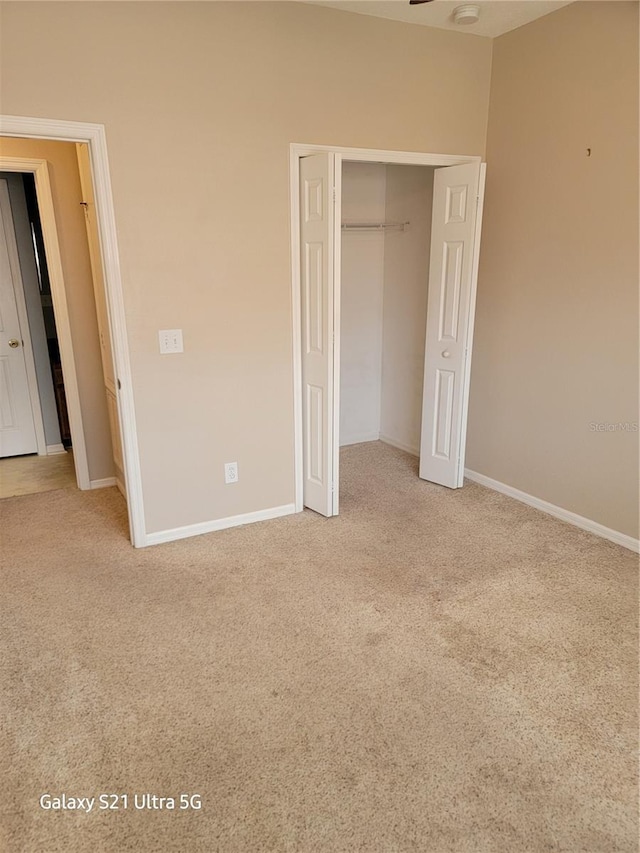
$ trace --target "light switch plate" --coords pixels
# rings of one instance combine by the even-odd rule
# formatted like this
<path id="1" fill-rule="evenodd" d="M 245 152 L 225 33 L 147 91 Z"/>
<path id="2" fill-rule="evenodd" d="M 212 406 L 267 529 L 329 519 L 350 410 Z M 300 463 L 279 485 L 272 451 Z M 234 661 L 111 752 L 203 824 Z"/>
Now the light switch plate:
<path id="1" fill-rule="evenodd" d="M 159 330 L 159 337 L 160 353 L 164 354 L 177 353 L 183 352 L 183 337 L 181 329 L 173 329 L 169 330 Z"/>

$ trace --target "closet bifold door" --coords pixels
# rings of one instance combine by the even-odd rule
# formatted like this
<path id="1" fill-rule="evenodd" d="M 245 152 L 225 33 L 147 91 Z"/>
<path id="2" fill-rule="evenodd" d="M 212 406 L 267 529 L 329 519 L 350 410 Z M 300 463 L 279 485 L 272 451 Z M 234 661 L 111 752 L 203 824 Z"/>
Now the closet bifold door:
<path id="1" fill-rule="evenodd" d="M 300 158 L 300 237 L 302 385 L 303 467 L 303 502 L 305 506 L 325 516 L 333 515 L 333 484 L 332 480 L 334 429 L 333 395 L 334 283 L 333 259 L 334 255 L 334 155 L 324 153 Z"/>
<path id="2" fill-rule="evenodd" d="M 478 203 L 480 192 L 481 163 L 469 163 L 435 170 L 429 276 L 420 459 L 419 474 L 421 478 L 452 488 L 461 486 L 463 481 L 468 385 L 467 358 L 471 356 L 469 335 L 474 307 L 476 265 L 474 260 Z"/>

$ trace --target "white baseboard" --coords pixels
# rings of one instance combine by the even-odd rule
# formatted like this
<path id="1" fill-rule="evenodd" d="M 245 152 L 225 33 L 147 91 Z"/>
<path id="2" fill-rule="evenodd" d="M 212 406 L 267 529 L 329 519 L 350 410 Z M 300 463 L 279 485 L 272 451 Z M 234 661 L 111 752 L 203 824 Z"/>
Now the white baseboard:
<path id="1" fill-rule="evenodd" d="M 364 433 L 349 435 L 344 437 L 340 436 L 340 447 L 348 446 L 356 444 L 369 442 L 379 440 L 379 432 L 370 432 L 368 433 Z"/>
<path id="2" fill-rule="evenodd" d="M 276 518 L 292 514 L 296 511 L 294 503 L 278 506 L 267 509 L 224 518 L 146 534 L 144 545 L 155 545 L 221 530 L 242 525 Z"/>
<path id="3" fill-rule="evenodd" d="M 106 478 L 100 479 L 90 481 L 90 489 L 98 489 L 117 485 L 117 481 L 115 477 L 110 477 Z"/>
<path id="4" fill-rule="evenodd" d="M 418 447 L 408 445 L 395 439 L 380 433 L 379 440 L 389 445 L 404 451 L 418 458 L 420 454 Z"/>
<path id="5" fill-rule="evenodd" d="M 63 444 L 59 443 L 60 444 L 46 445 L 46 455 L 59 455 L 64 454 L 67 452 Z"/>
<path id="6" fill-rule="evenodd" d="M 521 491 L 515 488 L 468 469 L 465 469 L 465 477 L 479 484 L 506 495 L 579 528 L 611 541 L 634 552 L 640 552 L 640 540 L 609 528 L 599 523 Z"/>

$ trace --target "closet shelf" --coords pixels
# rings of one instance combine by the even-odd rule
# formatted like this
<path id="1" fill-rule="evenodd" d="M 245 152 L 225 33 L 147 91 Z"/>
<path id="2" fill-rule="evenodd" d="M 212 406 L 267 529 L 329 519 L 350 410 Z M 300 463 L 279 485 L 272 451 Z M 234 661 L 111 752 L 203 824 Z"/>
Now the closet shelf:
<path id="1" fill-rule="evenodd" d="M 373 230 L 378 231 L 395 229 L 405 231 L 410 225 L 410 221 L 404 222 L 391 222 L 375 223 L 353 222 L 343 222 L 341 226 L 342 230 L 356 230 L 360 231 L 369 230 Z"/>

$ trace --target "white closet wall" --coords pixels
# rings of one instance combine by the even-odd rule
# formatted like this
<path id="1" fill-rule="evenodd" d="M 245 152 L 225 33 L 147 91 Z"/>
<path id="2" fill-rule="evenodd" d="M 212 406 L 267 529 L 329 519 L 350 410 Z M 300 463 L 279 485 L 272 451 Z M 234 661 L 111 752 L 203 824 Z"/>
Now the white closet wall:
<path id="1" fill-rule="evenodd" d="M 420 442 L 431 228 L 434 168 L 415 166 L 387 165 L 386 170 L 386 221 L 411 221 L 410 229 L 404 232 L 391 230 L 386 232 L 384 251 L 383 342 L 380 439 L 418 455 Z"/>
<path id="2" fill-rule="evenodd" d="M 384 232 L 342 230 L 341 278 L 340 383 L 340 445 L 376 440 L 380 431 L 383 287 L 384 281 Z M 385 215 L 385 165 L 347 162 L 343 164 L 342 181 L 342 222 L 383 222 Z"/>
<path id="3" fill-rule="evenodd" d="M 366 231 L 342 230 L 341 309 L 340 445 L 381 439 L 417 454 L 419 449 L 433 184 L 433 168 L 359 163 L 343 163 L 342 222 L 411 222 L 408 230 Z"/>

